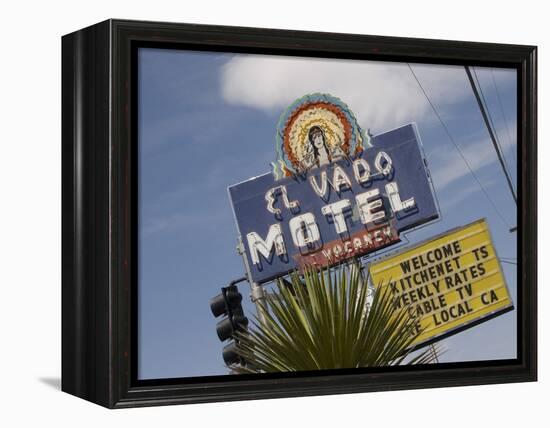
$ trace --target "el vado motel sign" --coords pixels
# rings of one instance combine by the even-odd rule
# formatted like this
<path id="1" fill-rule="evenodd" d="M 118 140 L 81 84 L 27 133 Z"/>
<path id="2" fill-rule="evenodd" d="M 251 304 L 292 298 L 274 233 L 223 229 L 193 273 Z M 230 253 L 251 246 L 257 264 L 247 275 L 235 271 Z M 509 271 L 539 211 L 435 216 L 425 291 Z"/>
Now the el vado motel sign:
<path id="1" fill-rule="evenodd" d="M 273 165 L 273 172 L 230 186 L 228 190 L 241 240 L 250 280 L 260 284 L 305 266 L 329 267 L 354 257 L 363 256 L 400 241 L 400 234 L 439 217 L 432 187 L 416 126 L 411 124 L 371 137 L 364 133 L 349 108 L 339 99 L 327 94 L 312 94 L 298 99 L 282 114 L 277 127 L 276 144 L 277 158 Z"/>

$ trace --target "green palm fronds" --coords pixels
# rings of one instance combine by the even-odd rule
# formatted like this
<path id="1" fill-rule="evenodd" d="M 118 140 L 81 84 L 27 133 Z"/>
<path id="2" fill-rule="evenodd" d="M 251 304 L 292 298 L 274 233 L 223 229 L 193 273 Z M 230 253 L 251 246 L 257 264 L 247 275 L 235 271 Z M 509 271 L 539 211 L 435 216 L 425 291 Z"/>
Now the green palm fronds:
<path id="1" fill-rule="evenodd" d="M 359 266 L 355 266 L 320 271 L 308 270 L 301 277 L 297 272 L 290 275 L 291 282 L 278 280 L 276 287 L 268 296 L 262 311 L 267 322 L 262 325 L 256 317 L 248 333 L 237 333 L 239 354 L 247 361 L 246 367 L 230 367 L 238 373 L 255 373 L 383 366 L 402 364 L 409 354 L 409 349 L 420 333 L 415 328 L 415 321 L 406 309 L 395 309 L 392 296 L 387 287 L 377 287 L 370 300 L 367 280 L 363 278 Z M 429 363 L 436 359 L 438 353 L 430 348 L 409 360 L 407 364 Z"/>

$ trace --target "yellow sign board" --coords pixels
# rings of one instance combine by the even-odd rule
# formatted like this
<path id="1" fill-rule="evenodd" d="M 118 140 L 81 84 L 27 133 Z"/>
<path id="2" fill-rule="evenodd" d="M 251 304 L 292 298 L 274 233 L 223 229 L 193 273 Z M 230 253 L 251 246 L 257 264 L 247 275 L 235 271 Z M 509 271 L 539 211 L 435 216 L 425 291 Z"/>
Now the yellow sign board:
<path id="1" fill-rule="evenodd" d="M 374 286 L 390 287 L 395 306 L 399 308 L 405 307 L 417 319 L 416 327 L 421 334 L 412 346 L 430 343 L 513 309 L 512 303 L 497 255 L 494 248 L 486 220 L 482 219 L 460 228 L 454 229 L 426 242 L 414 246 L 398 254 L 373 263 L 370 267 L 370 273 Z"/>

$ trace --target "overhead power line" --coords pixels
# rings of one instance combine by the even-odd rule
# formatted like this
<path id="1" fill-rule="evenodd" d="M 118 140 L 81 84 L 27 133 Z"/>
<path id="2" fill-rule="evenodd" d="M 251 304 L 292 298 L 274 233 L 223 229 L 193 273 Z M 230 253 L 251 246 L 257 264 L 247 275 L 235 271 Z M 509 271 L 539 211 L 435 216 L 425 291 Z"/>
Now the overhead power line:
<path id="1" fill-rule="evenodd" d="M 486 112 L 484 106 L 470 70 L 469 66 L 464 66 L 471 86 L 473 91 L 480 110 L 484 121 L 489 133 L 492 142 L 494 147 L 497 154 L 498 159 L 502 167 L 504 173 L 513 198 L 517 205 L 517 197 L 514 189 L 512 183 L 511 178 L 506 167 L 501 151 L 499 149 L 498 143 L 492 129 Z"/>
<path id="2" fill-rule="evenodd" d="M 477 72 L 475 67 L 472 67 L 473 75 L 475 79 L 484 107 L 486 113 L 489 119 L 492 130 L 493 130 L 496 141 L 498 148 L 504 159 L 507 173 L 511 176 L 510 169 L 511 171 L 510 165 L 504 151 L 502 147 L 501 141 L 499 137 L 499 133 L 494 123 L 490 109 L 487 101 L 484 94 L 483 88 L 478 78 Z M 515 186 L 513 186 L 515 192 Z"/>
<path id="3" fill-rule="evenodd" d="M 492 81 L 494 86 L 502 117 L 504 121 L 507 136 L 510 143 L 511 144 L 513 143 L 506 114 L 505 114 L 502 102 L 500 95 L 500 92 L 497 85 L 493 69 L 491 69 L 491 73 Z M 517 160 L 516 158 L 515 151 L 512 151 L 512 157 L 514 161 L 515 164 L 517 164 Z"/>
<path id="4" fill-rule="evenodd" d="M 446 125 L 443 121 L 439 113 L 429 97 L 414 71 L 409 63 L 407 63 L 412 75 L 417 83 L 420 89 L 430 106 L 443 128 L 446 134 L 453 145 L 464 162 L 472 176 L 493 208 L 507 228 L 511 227 L 499 210 L 489 195 L 487 191 L 473 170 L 461 149 L 455 141 Z"/>

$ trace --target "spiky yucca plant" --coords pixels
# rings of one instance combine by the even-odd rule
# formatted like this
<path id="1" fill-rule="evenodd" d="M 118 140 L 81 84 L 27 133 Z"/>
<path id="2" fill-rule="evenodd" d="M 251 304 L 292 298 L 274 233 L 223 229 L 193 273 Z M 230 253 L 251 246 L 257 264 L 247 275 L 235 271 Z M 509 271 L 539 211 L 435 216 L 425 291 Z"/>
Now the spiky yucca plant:
<path id="1" fill-rule="evenodd" d="M 402 364 L 409 354 L 408 350 L 419 334 L 414 327 L 415 321 L 405 309 L 398 310 L 394 308 L 392 296 L 387 287 L 377 287 L 370 302 L 368 298 L 369 288 L 357 265 L 350 267 L 343 267 L 329 271 L 308 270 L 301 276 L 295 272 L 291 276 L 291 284 L 279 279 L 273 292 L 269 294 L 262 312 L 266 320 L 265 326 L 256 317 L 247 333 L 237 333 L 238 351 L 247 363 L 246 367 L 232 366 L 231 369 L 239 373 L 253 373 L 386 366 Z M 407 364 L 429 363 L 436 359 L 438 352 L 429 349 L 408 360 Z"/>

